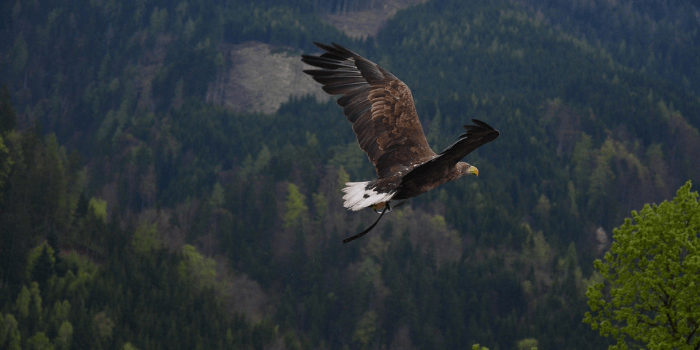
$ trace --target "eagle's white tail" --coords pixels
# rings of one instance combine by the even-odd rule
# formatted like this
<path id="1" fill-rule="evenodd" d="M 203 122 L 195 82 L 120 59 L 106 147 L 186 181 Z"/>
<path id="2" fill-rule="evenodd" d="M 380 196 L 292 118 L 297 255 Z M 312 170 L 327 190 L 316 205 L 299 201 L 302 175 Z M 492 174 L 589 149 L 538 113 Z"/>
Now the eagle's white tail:
<path id="1" fill-rule="evenodd" d="M 357 211 L 369 206 L 387 201 L 391 199 L 395 192 L 385 193 L 379 193 L 372 189 L 366 189 L 368 182 L 350 182 L 346 183 L 346 187 L 342 191 L 346 193 L 343 197 L 345 201 L 343 206 L 351 210 Z"/>

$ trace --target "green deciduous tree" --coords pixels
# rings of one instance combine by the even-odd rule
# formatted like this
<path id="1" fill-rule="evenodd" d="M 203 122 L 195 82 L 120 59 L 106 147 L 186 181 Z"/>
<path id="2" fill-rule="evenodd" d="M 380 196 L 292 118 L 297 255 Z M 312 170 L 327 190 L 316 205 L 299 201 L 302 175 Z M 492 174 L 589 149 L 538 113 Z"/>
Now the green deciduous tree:
<path id="1" fill-rule="evenodd" d="M 51 343 L 49 338 L 42 332 L 39 332 L 27 340 L 27 349 L 36 350 L 52 350 L 56 348 Z"/>
<path id="2" fill-rule="evenodd" d="M 369 349 L 371 344 L 374 342 L 379 332 L 378 327 L 378 318 L 377 314 L 373 311 L 367 311 L 362 317 L 359 321 L 356 329 L 353 334 L 353 340 L 359 343 L 361 349 Z"/>
<path id="3" fill-rule="evenodd" d="M 521 340 L 516 343 L 517 347 L 518 350 L 536 350 L 538 346 L 538 342 L 536 339 L 532 338 L 528 338 Z"/>
<path id="4" fill-rule="evenodd" d="M 68 321 L 64 321 L 58 329 L 56 338 L 54 339 L 54 343 L 61 349 L 65 350 L 70 348 L 70 346 L 74 330 L 72 324 Z"/>
<path id="5" fill-rule="evenodd" d="M 98 339 L 106 340 L 111 338 L 113 334 L 113 330 L 115 326 L 114 321 L 110 319 L 104 311 L 98 313 L 94 316 L 92 325 L 94 329 L 95 334 L 100 338 Z"/>
<path id="6" fill-rule="evenodd" d="M 29 318 L 40 319 L 42 312 L 42 300 L 39 289 L 38 283 L 32 282 L 29 289 L 23 286 L 16 300 L 16 310 L 19 315 L 20 322 Z"/>
<path id="7" fill-rule="evenodd" d="M 99 218 L 100 219 L 104 222 L 106 222 L 107 211 L 106 206 L 107 208 L 107 202 L 104 200 L 97 198 L 91 198 L 89 202 L 88 208 L 94 213 L 95 217 Z"/>
<path id="8" fill-rule="evenodd" d="M 633 211 L 631 219 L 627 218 L 622 226 L 614 231 L 614 243 L 604 259 L 595 261 L 595 267 L 604 278 L 604 282 L 595 284 L 588 289 L 587 294 L 592 312 L 587 312 L 584 321 L 605 336 L 611 336 L 617 341 L 610 349 L 646 348 L 651 349 L 700 349 L 700 284 L 697 277 L 700 272 L 700 206 L 697 192 L 690 192 L 691 185 L 690 181 L 679 189 L 673 201 L 666 201 L 658 205 L 646 205 L 640 213 Z"/>
<path id="9" fill-rule="evenodd" d="M 292 228 L 302 224 L 305 219 L 305 216 L 308 211 L 308 207 L 306 205 L 304 196 L 296 185 L 290 183 L 288 186 L 288 193 L 286 203 L 285 201 L 286 211 L 284 217 L 284 228 Z"/>
<path id="10" fill-rule="evenodd" d="M 135 251 L 142 254 L 147 255 L 153 251 L 161 248 L 162 244 L 158 238 L 158 234 L 157 225 L 154 223 L 150 224 L 145 222 L 138 226 L 133 236 L 132 240 L 132 244 Z"/>
<path id="11" fill-rule="evenodd" d="M 0 315 L 0 346 L 4 349 L 19 350 L 21 337 L 20 333 L 18 329 L 18 322 L 12 314 Z"/>
<path id="12" fill-rule="evenodd" d="M 136 347 L 131 344 L 131 343 L 128 342 L 124 344 L 123 349 L 124 350 L 139 350 Z"/>
<path id="13" fill-rule="evenodd" d="M 198 281 L 201 288 L 209 287 L 213 287 L 216 281 L 216 265 L 215 261 L 202 255 L 193 245 L 185 244 L 182 249 L 183 258 L 184 258 L 179 267 L 179 272 L 184 280 L 188 276 L 192 276 L 197 281 Z"/>

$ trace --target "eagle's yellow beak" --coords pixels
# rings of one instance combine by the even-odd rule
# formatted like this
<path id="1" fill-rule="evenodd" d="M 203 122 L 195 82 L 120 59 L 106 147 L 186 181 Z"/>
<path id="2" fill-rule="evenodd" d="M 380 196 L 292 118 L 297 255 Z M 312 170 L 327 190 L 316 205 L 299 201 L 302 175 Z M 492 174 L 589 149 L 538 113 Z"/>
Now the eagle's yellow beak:
<path id="1" fill-rule="evenodd" d="M 470 166 L 467 170 L 467 172 L 471 174 L 475 174 L 477 177 L 479 174 L 479 173 L 478 169 L 474 166 Z"/>

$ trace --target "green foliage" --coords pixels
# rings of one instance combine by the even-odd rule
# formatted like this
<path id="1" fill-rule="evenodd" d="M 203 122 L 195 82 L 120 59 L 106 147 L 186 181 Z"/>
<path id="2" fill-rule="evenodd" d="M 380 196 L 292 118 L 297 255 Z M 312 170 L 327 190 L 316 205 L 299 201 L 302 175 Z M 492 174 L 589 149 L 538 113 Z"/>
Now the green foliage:
<path id="1" fill-rule="evenodd" d="M 634 0 L 622 7 L 606 1 L 552 2 L 531 9 L 506 1 L 432 0 L 395 13 L 376 38 L 353 42 L 318 16 L 370 6 L 368 1 L 188 1 L 106 1 L 54 3 L 40 0 L 1 3 L 0 9 L 0 68 L 9 87 L 0 98 L 0 305 L 16 322 L 16 337 L 1 347 L 27 348 L 27 340 L 42 331 L 55 348 L 207 348 L 259 349 L 282 344 L 289 349 L 315 348 L 464 349 L 477 342 L 505 349 L 536 345 L 544 349 L 600 349 L 605 341 L 580 322 L 585 310 L 583 286 L 598 280 L 588 263 L 606 245 L 591 238 L 596 227 L 607 230 L 630 209 L 671 197 L 671 189 L 700 173 L 695 154 L 700 147 L 697 88 L 697 28 L 687 5 Z M 429 141 L 437 151 L 451 144 L 471 117 L 486 120 L 502 132 L 500 139 L 469 155 L 467 160 L 480 168 L 482 177 L 457 180 L 415 199 L 386 217 L 364 242 L 344 246 L 338 243 L 376 218 L 374 212 L 346 212 L 341 204 L 344 182 L 370 180 L 376 176 L 335 102 L 317 103 L 314 98 L 294 98 L 272 114 L 236 112 L 208 103 L 212 82 L 229 81 L 230 51 L 252 39 L 286 51 L 316 52 L 313 41 L 342 43 L 382 65 L 410 85 Z M 218 256 L 233 273 L 222 271 L 209 256 Z M 61 144 L 80 151 L 82 158 L 69 156 Z M 50 248 L 33 251 L 48 237 Z"/>
<path id="2" fill-rule="evenodd" d="M 373 311 L 367 311 L 360 319 L 356 328 L 353 333 L 353 341 L 359 343 L 361 349 L 368 349 L 374 343 L 379 331 L 377 325 L 377 314 Z"/>
<path id="3" fill-rule="evenodd" d="M 264 143 L 255 161 L 252 166 L 252 171 L 251 175 L 255 175 L 260 173 L 269 163 L 271 159 L 271 155 L 270 151 Z"/>
<path id="4" fill-rule="evenodd" d="M 4 134 L 14 129 L 16 125 L 16 114 L 13 106 L 10 99 L 10 94 L 7 85 L 3 85 L 2 89 L 0 91 L 0 138 Z"/>
<path id="5" fill-rule="evenodd" d="M 32 271 L 28 274 L 27 279 L 36 281 L 40 286 L 45 288 L 50 278 L 54 275 L 55 265 L 54 250 L 47 245 L 49 244 L 44 244 L 40 254 L 34 264 L 28 262 L 28 271 Z"/>
<path id="6" fill-rule="evenodd" d="M 70 348 L 72 337 L 74 331 L 72 325 L 69 321 L 63 321 L 58 329 L 58 331 L 54 342 L 59 349 L 66 350 Z"/>
<path id="7" fill-rule="evenodd" d="M 312 195 L 312 199 L 316 216 L 319 219 L 324 219 L 328 211 L 328 201 L 326 197 L 321 193 L 315 193 Z"/>
<path id="8" fill-rule="evenodd" d="M 2 203 L 4 197 L 5 187 L 7 182 L 7 178 L 10 176 L 10 172 L 12 168 L 14 162 L 10 155 L 9 149 L 7 147 L 4 142 L 2 135 L 0 135 L 0 203 Z"/>
<path id="9" fill-rule="evenodd" d="M 145 349 L 186 347 L 193 348 L 198 343 L 208 348 L 225 348 L 219 341 L 205 341 L 216 337 L 206 334 L 223 333 L 233 330 L 232 337 L 226 348 L 254 349 L 253 342 L 261 346 L 269 342 L 274 333 L 270 324 L 250 325 L 237 317 L 232 317 L 223 311 L 215 297 L 193 283 L 190 275 L 204 282 L 204 276 L 213 277 L 214 262 L 186 246 L 182 259 L 170 256 L 163 250 L 156 250 L 147 255 L 134 254 L 131 242 L 122 242 L 116 251 L 122 251 L 124 255 L 116 255 L 105 265 L 99 266 L 74 253 L 63 256 L 58 265 L 66 272 L 64 276 L 54 276 L 51 282 L 40 288 L 36 282 L 21 287 L 16 299 L 8 304 L 10 313 L 0 316 L 0 345 L 11 349 L 28 348 L 51 349 L 65 349 L 75 347 L 102 348 L 113 346 L 133 349 L 132 343 L 144 344 Z M 158 338 L 156 329 L 164 329 L 168 332 L 177 331 L 180 335 L 176 340 L 171 337 Z M 178 270 L 182 262 L 188 268 L 183 279 Z M 204 331 L 190 327 L 193 323 L 202 325 Z M 178 303 L 178 312 L 173 314 L 172 303 Z M 118 283 L 122 278 L 128 278 L 128 284 Z M 86 308 L 98 308 L 102 311 L 93 311 Z M 42 305 L 54 305 L 50 309 Z"/>
<path id="10" fill-rule="evenodd" d="M 349 172 L 354 177 L 360 176 L 362 168 L 367 158 L 366 156 L 354 141 L 344 145 L 338 145 L 334 147 L 334 155 L 328 162 L 328 164 L 339 168 L 342 167 L 345 172 Z"/>
<path id="11" fill-rule="evenodd" d="M 150 253 L 161 248 L 163 243 L 158 239 L 157 223 L 150 224 L 145 222 L 140 225 L 136 229 L 132 238 L 132 244 L 135 251 L 141 254 L 145 255 Z"/>
<path id="12" fill-rule="evenodd" d="M 151 15 L 150 20 L 150 28 L 153 33 L 157 34 L 163 31 L 167 22 L 168 16 L 168 11 L 164 8 L 159 10 L 158 7 L 155 7 Z"/>
<path id="13" fill-rule="evenodd" d="M 225 203 L 224 190 L 224 189 L 219 182 L 215 183 L 213 188 L 210 200 L 212 206 L 216 208 L 221 206 Z"/>
<path id="14" fill-rule="evenodd" d="M 216 279 L 215 261 L 201 255 L 193 245 L 186 244 L 182 247 L 182 251 L 184 258 L 179 267 L 180 274 L 183 279 L 187 279 L 191 275 L 199 284 L 200 288 L 209 288 L 214 287 Z"/>
<path id="15" fill-rule="evenodd" d="M 287 186 L 287 199 L 285 203 L 286 210 L 284 216 L 284 222 L 283 226 L 286 228 L 293 228 L 300 227 L 303 223 L 308 212 L 308 208 L 305 202 L 306 200 L 299 190 L 299 189 L 295 184 L 291 183 Z"/>
<path id="16" fill-rule="evenodd" d="M 0 202 L 0 226 L 2 258 L 0 299 L 4 313 L 0 314 L 0 347 L 4 349 L 134 348 L 132 344 L 141 344 L 140 349 L 173 348 L 261 348 L 274 337 L 273 324 L 265 323 L 252 325 L 239 316 L 226 313 L 219 299 L 209 291 L 215 277 L 215 261 L 204 257 L 191 246 L 185 246 L 183 255 L 173 256 L 163 249 L 156 223 L 129 226 L 126 231 L 107 221 L 107 201 L 94 198 L 90 201 L 75 192 L 83 191 L 80 168 L 73 157 L 68 159 L 54 136 L 44 141 L 33 132 L 21 133 L 12 131 L 5 134 L 9 153 L 14 161 L 4 192 L 11 204 Z M 217 205 L 224 205 L 226 197 L 221 186 L 215 187 L 212 201 Z M 231 340 L 224 346 L 215 335 L 233 331 Z M 187 268 L 186 276 L 182 277 L 178 270 L 182 263 Z M 173 313 L 172 305 L 177 305 L 178 312 Z"/>
<path id="17" fill-rule="evenodd" d="M 19 36 L 14 42 L 13 53 L 12 57 L 14 58 L 12 62 L 12 67 L 15 74 L 21 73 L 24 69 L 29 55 L 26 43 L 23 37 Z"/>
<path id="18" fill-rule="evenodd" d="M 23 285 L 15 303 L 16 311 L 20 319 L 24 321 L 30 317 L 37 317 L 41 315 L 42 307 L 42 299 L 39 290 L 39 286 L 37 282 L 32 282 L 29 289 Z"/>
<path id="19" fill-rule="evenodd" d="M 348 173 L 345 170 L 343 166 L 338 167 L 338 171 L 337 188 L 341 189 L 345 187 L 347 182 L 350 182 L 350 178 Z"/>
<path id="20" fill-rule="evenodd" d="M 103 340 L 107 341 L 112 337 L 113 331 L 115 325 L 113 321 L 107 316 L 105 312 L 100 312 L 94 315 L 92 326 L 94 328 L 96 335 Z"/>
<path id="21" fill-rule="evenodd" d="M 538 343 L 537 339 L 532 338 L 529 338 L 518 341 L 516 345 L 518 350 L 537 350 L 538 344 Z"/>
<path id="22" fill-rule="evenodd" d="M 90 200 L 88 204 L 88 208 L 95 216 L 97 218 L 103 222 L 106 222 L 107 216 L 107 203 L 105 200 L 93 197 Z"/>
<path id="23" fill-rule="evenodd" d="M 0 344 L 5 348 L 12 350 L 19 350 L 21 349 L 20 345 L 21 337 L 20 333 L 18 329 L 18 322 L 12 314 L 0 314 Z"/>
<path id="24" fill-rule="evenodd" d="M 27 340 L 27 349 L 32 350 L 52 350 L 55 348 L 53 344 L 51 344 L 50 340 L 43 332 L 39 332 Z"/>
<path id="25" fill-rule="evenodd" d="M 26 279 L 38 281 L 37 275 L 41 274 L 45 275 L 48 274 L 48 276 L 43 276 L 42 280 L 45 281 L 52 273 L 55 262 L 54 250 L 45 242 L 30 250 L 27 264 Z"/>
<path id="26" fill-rule="evenodd" d="M 130 343 L 128 342 L 124 344 L 123 349 L 124 350 L 138 350 L 138 348 L 137 348 Z"/>
<path id="27" fill-rule="evenodd" d="M 665 201 L 658 205 L 646 205 L 640 212 L 632 211 L 632 218 L 627 218 L 622 226 L 614 230 L 614 242 L 604 260 L 596 260 L 595 266 L 605 280 L 588 288 L 587 294 L 591 313 L 587 312 L 584 321 L 605 336 L 610 336 L 617 341 L 610 349 L 644 348 L 655 349 L 696 349 L 700 341 L 697 330 L 700 325 L 700 287 L 697 283 L 696 275 L 700 265 L 700 205 L 697 192 L 690 192 L 692 183 L 688 182 L 677 191 L 676 196 L 672 201 Z"/>

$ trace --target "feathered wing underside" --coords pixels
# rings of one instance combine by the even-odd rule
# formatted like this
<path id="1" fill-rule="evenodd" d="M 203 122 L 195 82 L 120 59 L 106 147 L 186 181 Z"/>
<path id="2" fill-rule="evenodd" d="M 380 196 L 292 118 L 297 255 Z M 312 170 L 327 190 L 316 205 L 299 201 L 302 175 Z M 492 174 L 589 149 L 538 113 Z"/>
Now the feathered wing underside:
<path id="1" fill-rule="evenodd" d="M 413 99 L 409 88 L 395 76 L 374 63 L 337 44 L 328 45 L 314 43 L 326 52 L 319 56 L 302 55 L 302 61 L 319 69 L 303 70 L 315 80 L 323 85 L 323 90 L 332 95 L 341 95 L 337 102 L 343 109 L 343 113 L 351 123 L 359 144 L 374 165 L 379 179 L 387 177 L 405 170 L 406 171 L 437 156 L 429 146 L 417 115 Z"/>

